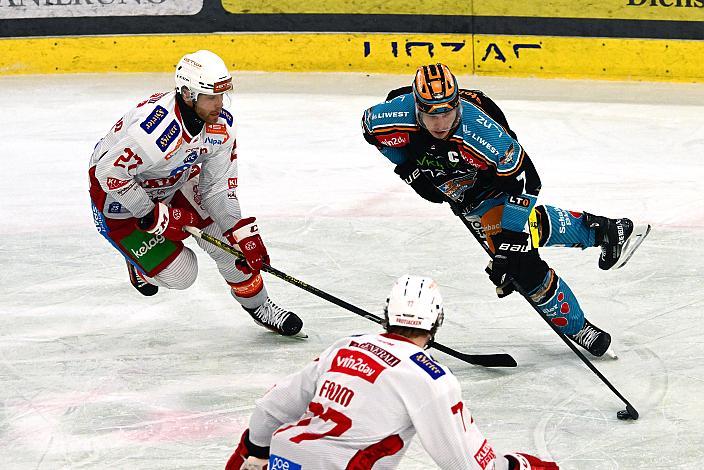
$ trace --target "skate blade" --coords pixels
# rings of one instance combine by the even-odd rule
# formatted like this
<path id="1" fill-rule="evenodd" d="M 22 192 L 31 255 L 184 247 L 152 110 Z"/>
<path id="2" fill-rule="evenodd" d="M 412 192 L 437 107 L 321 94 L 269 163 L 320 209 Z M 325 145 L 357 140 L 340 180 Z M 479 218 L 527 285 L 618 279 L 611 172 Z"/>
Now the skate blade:
<path id="1" fill-rule="evenodd" d="M 610 346 L 605 353 L 605 356 L 607 356 L 613 360 L 617 360 L 618 358 L 618 356 L 611 346 Z"/>
<path id="2" fill-rule="evenodd" d="M 288 337 L 301 340 L 308 339 L 308 335 L 302 330 L 296 334 Z"/>
<path id="3" fill-rule="evenodd" d="M 614 264 L 611 269 L 618 269 L 624 266 L 630 259 L 634 253 L 650 232 L 651 228 L 651 225 L 647 225 L 635 226 L 631 235 L 623 246 L 621 256 L 618 262 Z"/>

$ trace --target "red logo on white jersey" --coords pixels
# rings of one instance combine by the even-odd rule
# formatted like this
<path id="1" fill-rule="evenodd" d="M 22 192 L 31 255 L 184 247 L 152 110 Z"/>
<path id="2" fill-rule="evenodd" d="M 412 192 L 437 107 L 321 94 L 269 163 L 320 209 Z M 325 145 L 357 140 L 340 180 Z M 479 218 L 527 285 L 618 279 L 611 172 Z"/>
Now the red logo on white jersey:
<path id="1" fill-rule="evenodd" d="M 224 135 L 228 136 L 227 127 L 223 124 L 206 124 L 206 131 L 207 133 Z"/>
<path id="2" fill-rule="evenodd" d="M 478 169 L 483 170 L 487 169 L 489 167 L 484 162 L 479 159 L 475 157 L 468 151 L 464 147 L 460 146 L 460 152 L 464 160 L 469 164 L 473 166 Z"/>
<path id="3" fill-rule="evenodd" d="M 109 190 L 115 190 L 121 188 L 126 185 L 131 181 L 129 180 L 121 180 L 116 178 L 108 177 L 106 181 L 107 186 Z"/>
<path id="4" fill-rule="evenodd" d="M 238 178 L 228 178 L 228 188 L 231 189 L 236 189 L 238 185 Z"/>
<path id="5" fill-rule="evenodd" d="M 123 120 L 121 117 L 121 119 L 117 121 L 117 122 L 114 126 L 114 132 L 116 133 L 120 131 L 122 129 L 123 125 Z"/>
<path id="6" fill-rule="evenodd" d="M 410 138 L 408 132 L 395 132 L 387 135 L 377 136 L 377 140 L 383 145 L 390 147 L 402 147 L 410 142 Z"/>
<path id="7" fill-rule="evenodd" d="M 115 167 L 119 167 L 126 168 L 127 171 L 136 168 L 143 163 L 142 159 L 129 148 L 124 148 L 125 153 L 121 155 L 115 160 L 114 165 Z"/>
<path id="8" fill-rule="evenodd" d="M 342 348 L 340 348 L 333 360 L 329 371 L 333 372 L 337 372 L 361 378 L 371 383 L 375 382 L 379 375 L 385 368 L 370 357 L 359 351 Z"/>
<path id="9" fill-rule="evenodd" d="M 482 469 L 486 469 L 489 463 L 491 463 L 496 457 L 494 451 L 491 447 L 485 439 L 481 447 L 474 456 L 475 460 Z"/>

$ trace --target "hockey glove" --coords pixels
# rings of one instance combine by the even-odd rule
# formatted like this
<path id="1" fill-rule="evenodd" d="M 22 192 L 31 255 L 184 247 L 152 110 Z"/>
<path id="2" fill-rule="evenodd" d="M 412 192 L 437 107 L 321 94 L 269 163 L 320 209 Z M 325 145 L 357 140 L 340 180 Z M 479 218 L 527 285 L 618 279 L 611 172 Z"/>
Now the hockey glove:
<path id="1" fill-rule="evenodd" d="M 156 203 L 152 212 L 138 220 L 137 225 L 140 230 L 156 235 L 162 235 L 169 240 L 178 241 L 186 239 L 189 235 L 188 233 L 183 231 L 183 227 L 189 225 L 195 225 L 197 222 L 197 217 L 191 212 L 187 210 L 179 208 L 172 208 L 161 202 Z"/>
<path id="2" fill-rule="evenodd" d="M 515 291 L 511 278 L 505 276 L 503 282 L 497 279 L 493 272 L 493 261 L 490 261 L 484 271 L 489 275 L 490 280 L 495 284 L 496 288 L 496 294 L 498 298 L 503 298 L 509 295 Z"/>
<path id="3" fill-rule="evenodd" d="M 508 462 L 508 466 L 509 470 L 559 470 L 559 466 L 554 462 L 548 461 L 544 461 L 532 455 L 523 453 L 512 453 L 504 456 Z"/>
<path id="4" fill-rule="evenodd" d="M 521 260 L 530 250 L 528 243 L 528 234 L 523 232 L 518 232 L 507 230 L 503 230 L 491 237 L 494 247 L 494 255 L 490 277 L 491 281 L 497 286 L 503 285 L 512 278 L 516 278 L 520 272 Z"/>
<path id="5" fill-rule="evenodd" d="M 269 264 L 270 260 L 267 251 L 259 234 L 255 217 L 249 217 L 239 220 L 234 227 L 224 233 L 224 235 L 232 245 L 238 245 L 240 250 L 245 258 L 246 262 L 239 260 L 236 261 L 236 267 L 245 274 L 255 274 L 260 271 L 264 263 Z"/>
<path id="6" fill-rule="evenodd" d="M 422 175 L 417 165 L 414 162 L 410 161 L 397 166 L 393 171 L 403 179 L 405 183 L 412 187 L 417 194 L 429 201 L 435 203 L 442 203 L 445 199 L 438 188 L 433 185 L 429 179 Z"/>
<path id="7" fill-rule="evenodd" d="M 268 465 L 269 447 L 258 447 L 249 440 L 249 430 L 247 429 L 243 433 L 237 448 L 228 461 L 224 470 L 267 470 Z"/>

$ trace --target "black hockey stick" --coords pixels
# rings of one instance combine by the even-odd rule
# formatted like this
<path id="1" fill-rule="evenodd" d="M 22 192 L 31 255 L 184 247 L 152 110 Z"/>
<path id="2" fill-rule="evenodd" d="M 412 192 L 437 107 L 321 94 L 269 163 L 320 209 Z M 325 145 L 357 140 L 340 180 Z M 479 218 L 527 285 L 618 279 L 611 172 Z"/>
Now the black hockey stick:
<path id="1" fill-rule="evenodd" d="M 382 323 L 383 319 L 306 283 L 264 263 L 262 270 L 332 303 L 378 324 Z M 467 354 L 460 352 L 436 342 L 432 342 L 431 347 L 470 364 L 486 367 L 516 367 L 517 363 L 511 355 L 503 353 L 495 354 Z M 194 227 L 186 226 L 185 231 L 243 260 L 243 255 L 233 247 L 217 238 L 213 237 Z"/>
<path id="2" fill-rule="evenodd" d="M 622 420 L 627 419 L 637 420 L 639 416 L 638 412 L 631 404 L 610 382 L 592 363 L 566 336 L 547 317 L 540 309 L 536 303 L 514 279 L 510 279 L 516 291 L 518 291 L 539 315 L 566 344 L 602 381 L 614 394 L 624 402 L 626 406 L 626 410 L 622 410 L 617 413 L 617 417 Z M 488 255 L 493 259 L 493 255 L 490 250 L 482 228 L 474 227 L 463 215 L 457 215 L 459 217 Z M 482 232 L 478 232 L 481 228 Z"/>

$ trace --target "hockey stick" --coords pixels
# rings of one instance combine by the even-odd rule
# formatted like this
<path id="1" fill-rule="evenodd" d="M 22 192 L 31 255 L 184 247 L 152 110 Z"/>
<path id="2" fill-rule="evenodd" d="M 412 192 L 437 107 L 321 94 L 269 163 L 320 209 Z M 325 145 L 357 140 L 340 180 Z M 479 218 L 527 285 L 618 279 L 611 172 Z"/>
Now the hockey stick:
<path id="1" fill-rule="evenodd" d="M 518 291 L 539 315 L 566 344 L 602 381 L 614 394 L 624 402 L 626 406 L 626 410 L 622 410 L 617 413 L 617 417 L 622 420 L 627 419 L 637 420 L 639 416 L 638 412 L 631 404 L 610 382 L 592 363 L 552 322 L 548 319 L 535 302 L 514 279 L 510 279 L 516 291 Z M 482 247 L 492 260 L 493 256 L 486 241 L 486 236 L 479 233 L 477 229 L 462 215 L 457 215 L 462 221 Z"/>
<path id="2" fill-rule="evenodd" d="M 382 324 L 382 318 L 366 311 L 319 289 L 272 267 L 264 263 L 262 270 L 332 303 L 378 324 Z M 511 355 L 503 353 L 495 354 L 467 354 L 460 352 L 436 342 L 432 342 L 430 346 L 449 355 L 468 363 L 485 367 L 516 367 L 517 363 Z M 187 226 L 183 229 L 192 235 L 201 239 L 243 260 L 243 255 L 232 246 L 194 227 Z"/>

